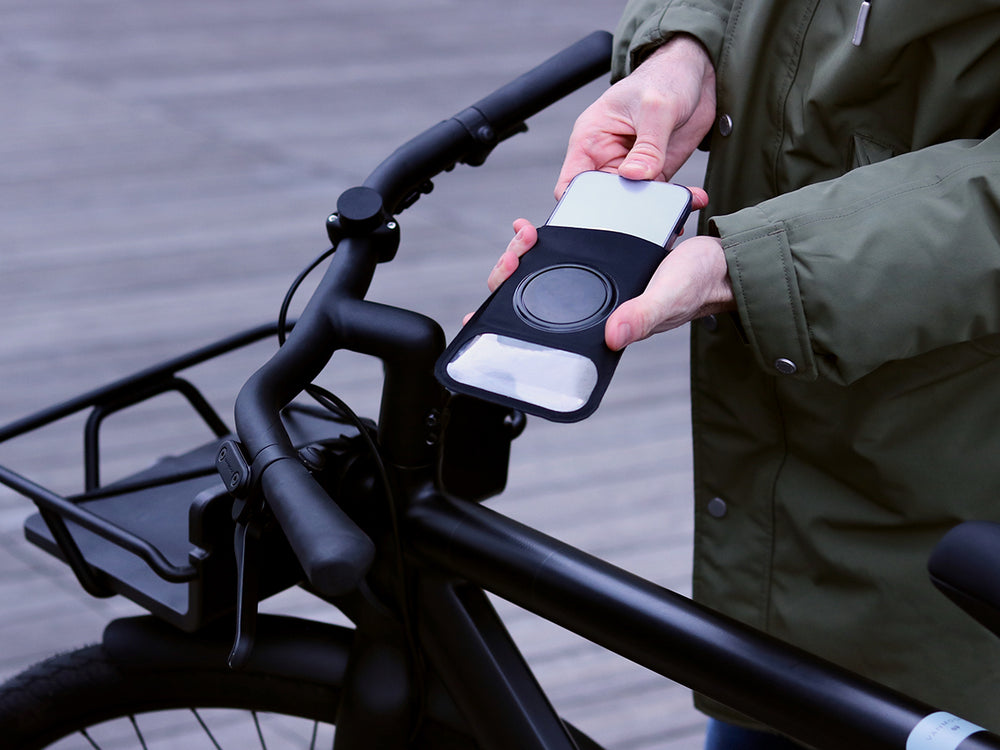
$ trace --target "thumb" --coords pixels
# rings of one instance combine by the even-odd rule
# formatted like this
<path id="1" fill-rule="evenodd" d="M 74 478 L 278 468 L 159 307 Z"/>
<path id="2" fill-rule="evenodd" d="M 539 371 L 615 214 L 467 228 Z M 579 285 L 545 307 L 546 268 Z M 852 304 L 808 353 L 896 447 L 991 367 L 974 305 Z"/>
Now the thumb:
<path id="1" fill-rule="evenodd" d="M 609 348 L 615 351 L 623 349 L 630 344 L 645 338 L 653 332 L 647 328 L 643 297 L 641 295 L 625 302 L 616 309 L 608 319 L 605 326 L 605 342 Z"/>
<path id="2" fill-rule="evenodd" d="M 645 101 L 636 125 L 636 136 L 633 145 L 618 169 L 619 174 L 624 178 L 636 180 L 651 180 L 663 174 L 666 159 L 666 152 L 669 136 L 672 130 L 672 119 L 668 108 L 662 104 Z"/>
<path id="3" fill-rule="evenodd" d="M 649 141 L 637 141 L 618 168 L 619 175 L 629 180 L 651 180 L 661 175 L 664 168 L 665 156 L 663 151 L 659 149 L 656 143 Z"/>

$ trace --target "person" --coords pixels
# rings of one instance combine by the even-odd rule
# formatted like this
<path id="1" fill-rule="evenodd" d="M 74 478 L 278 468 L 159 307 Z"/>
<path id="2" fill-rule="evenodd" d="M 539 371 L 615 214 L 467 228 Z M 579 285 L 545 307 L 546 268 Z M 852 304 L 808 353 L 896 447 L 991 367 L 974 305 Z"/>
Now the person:
<path id="1" fill-rule="evenodd" d="M 694 599 L 730 616 L 994 732 L 1000 731 L 1000 642 L 938 593 L 928 579 L 925 563 L 938 538 L 963 519 L 1000 519 L 1000 123 L 1000 5 L 985 0 L 891 3 L 881 0 L 630 0 L 616 32 L 613 85 L 576 120 L 555 194 L 583 169 L 614 171 L 629 179 L 669 179 L 704 140 L 710 145 L 704 190 L 694 189 L 700 231 L 668 254 L 642 295 L 621 305 L 605 322 L 605 343 L 615 350 L 664 330 L 691 322 L 691 390 L 695 483 Z M 696 705 L 711 717 L 706 747 L 787 747 L 786 741 L 722 705 L 696 695 Z M 509 275 L 537 237 L 531 223 L 515 221 L 516 234 L 488 278 L 493 289 Z"/>

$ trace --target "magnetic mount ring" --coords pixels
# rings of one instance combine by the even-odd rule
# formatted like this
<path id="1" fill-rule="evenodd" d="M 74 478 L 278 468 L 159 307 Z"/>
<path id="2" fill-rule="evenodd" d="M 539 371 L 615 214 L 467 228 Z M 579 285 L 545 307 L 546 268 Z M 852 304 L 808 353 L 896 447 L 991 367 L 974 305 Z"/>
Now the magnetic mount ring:
<path id="1" fill-rule="evenodd" d="M 564 264 L 541 269 L 524 278 L 514 292 L 513 303 L 516 313 L 525 323 L 542 330 L 564 332 L 580 331 L 590 327 L 602 320 L 613 309 L 617 296 L 614 284 L 605 274 L 587 266 L 575 264 Z"/>

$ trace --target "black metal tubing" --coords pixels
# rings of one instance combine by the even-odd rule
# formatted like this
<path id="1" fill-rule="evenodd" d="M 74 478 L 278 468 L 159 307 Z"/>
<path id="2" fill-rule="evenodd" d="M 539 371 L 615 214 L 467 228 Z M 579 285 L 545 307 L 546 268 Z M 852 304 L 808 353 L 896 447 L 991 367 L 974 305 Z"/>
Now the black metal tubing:
<path id="1" fill-rule="evenodd" d="M 479 164 L 493 146 L 519 128 L 524 121 L 580 87 L 609 72 L 612 38 L 607 31 L 596 31 L 449 119 L 438 124 L 400 147 L 372 172 L 364 184 L 380 193 L 387 213 L 394 215 L 432 177 L 460 162 Z"/>
<path id="2" fill-rule="evenodd" d="M 431 575 L 423 575 L 415 595 L 420 613 L 420 641 L 436 671 L 441 677 L 483 750 L 576 750 L 576 745 L 516 647 L 499 617 L 481 590 L 465 584 L 456 585 Z"/>
<path id="3" fill-rule="evenodd" d="M 420 557 L 635 662 L 820 750 L 905 748 L 911 731 L 935 710 L 723 616 L 674 593 L 522 525 L 485 507 L 431 496 L 409 510 L 406 537 Z M 1000 748 L 1000 736 L 980 731 L 961 743 L 962 750 Z"/>
<path id="4" fill-rule="evenodd" d="M 124 378 L 13 422 L 0 429 L 0 444 L 89 408 L 95 409 L 85 427 L 85 483 L 92 491 L 97 485 L 97 428 L 106 414 L 173 388 L 183 393 L 216 435 L 227 428 L 195 388 L 185 381 L 175 378 L 176 373 L 276 334 L 278 323 L 270 323 L 228 337 Z M 42 516 L 82 586 L 94 596 L 109 596 L 110 592 L 97 573 L 84 560 L 66 525 L 66 521 L 71 521 L 144 560 L 156 574 L 168 581 L 178 583 L 194 580 L 199 573 L 193 565 L 177 566 L 169 562 L 159 549 L 128 531 L 92 513 L 71 500 L 56 494 L 8 468 L 0 465 L 0 482 L 33 501 L 42 512 Z M 126 491 L 136 487 L 123 487 L 117 491 Z"/>
<path id="5" fill-rule="evenodd" d="M 235 403 L 236 428 L 251 462 L 266 451 L 270 461 L 260 478 L 270 506 L 297 555 L 312 586 L 327 596 L 338 596 L 355 588 L 374 557 L 374 545 L 339 508 L 300 462 L 277 413 L 310 384 L 337 350 L 344 349 L 377 357 L 386 364 L 379 432 L 387 459 L 401 466 L 428 463 L 432 452 L 424 437 L 426 417 L 442 393 L 432 374 L 433 363 L 444 347 L 444 333 L 435 321 L 417 313 L 363 300 L 379 258 L 380 239 L 369 235 L 343 239 L 324 276 L 283 347 L 246 382 Z"/>
<path id="6" fill-rule="evenodd" d="M 115 593 L 106 583 L 96 569 L 87 562 L 75 540 L 70 533 L 63 517 L 59 514 L 44 508 L 40 508 L 40 515 L 62 552 L 67 562 L 81 586 L 89 594 L 97 598 L 109 598 Z"/>
<path id="7" fill-rule="evenodd" d="M 268 501 L 313 587 L 328 597 L 342 595 L 355 588 L 374 559 L 375 547 L 354 522 L 335 505 L 298 460 L 278 416 L 279 410 L 307 387 L 339 348 L 374 356 L 384 361 L 386 372 L 379 423 L 381 448 L 390 464 L 407 468 L 428 465 L 432 458 L 425 422 L 445 393 L 433 377 L 433 363 L 444 349 L 444 335 L 438 323 L 417 313 L 363 301 L 378 262 L 394 256 L 399 227 L 388 218 L 407 204 L 433 176 L 460 162 L 480 163 L 485 153 L 526 118 L 610 69 L 611 35 L 597 31 L 451 119 L 434 126 L 402 146 L 374 170 L 361 188 L 351 188 L 350 208 L 335 235 L 341 240 L 329 267 L 284 346 L 246 382 L 236 401 L 236 429 L 252 463 L 262 455 L 261 484 Z"/>
<path id="8" fill-rule="evenodd" d="M 170 582 L 179 583 L 194 580 L 199 573 L 194 566 L 176 566 L 169 562 L 159 549 L 128 531 L 96 515 L 18 474 L 0 465 L 0 481 L 30 499 L 42 510 L 56 515 L 60 525 L 69 520 L 143 559 L 161 578 Z M 67 556 L 72 560 L 72 551 Z"/>
<path id="9" fill-rule="evenodd" d="M 178 372 L 256 342 L 277 333 L 277 323 L 270 323 L 244 331 L 188 353 L 143 370 L 102 387 L 84 393 L 71 399 L 42 410 L 10 423 L 0 428 L 0 443 L 4 442 L 54 422 L 107 400 L 125 396 L 137 389 L 171 376 Z"/>
<path id="10" fill-rule="evenodd" d="M 117 412 L 168 392 L 176 392 L 184 396 L 192 407 L 200 416 L 216 437 L 223 437 L 229 433 L 229 429 L 207 401 L 192 383 L 181 378 L 167 376 L 164 380 L 129 389 L 128 393 L 113 399 L 103 399 L 93 408 L 84 428 L 84 444 L 85 492 L 92 492 L 100 487 L 100 455 L 99 438 L 100 428 L 105 418 Z"/>

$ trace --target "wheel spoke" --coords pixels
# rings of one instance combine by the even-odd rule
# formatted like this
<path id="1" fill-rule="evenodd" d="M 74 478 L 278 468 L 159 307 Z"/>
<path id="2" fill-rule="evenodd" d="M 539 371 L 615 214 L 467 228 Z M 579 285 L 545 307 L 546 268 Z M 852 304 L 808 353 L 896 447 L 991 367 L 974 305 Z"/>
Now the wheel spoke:
<path id="1" fill-rule="evenodd" d="M 202 728 L 206 735 L 212 743 L 216 750 L 223 750 L 196 708 L 191 708 L 190 710 L 195 717 Z"/>
<path id="2" fill-rule="evenodd" d="M 251 712 L 258 736 L 262 750 L 267 750 L 267 747 L 262 731 L 258 715 L 256 711 Z"/>
<path id="3" fill-rule="evenodd" d="M 134 715 L 129 715 L 129 719 L 131 723 L 137 738 L 143 750 L 148 750 L 146 743 L 142 734 L 139 728 L 138 724 Z"/>
<path id="4" fill-rule="evenodd" d="M 100 750 L 100 748 L 94 740 L 90 736 L 86 729 L 81 729 L 80 733 L 87 741 L 94 750 Z"/>

